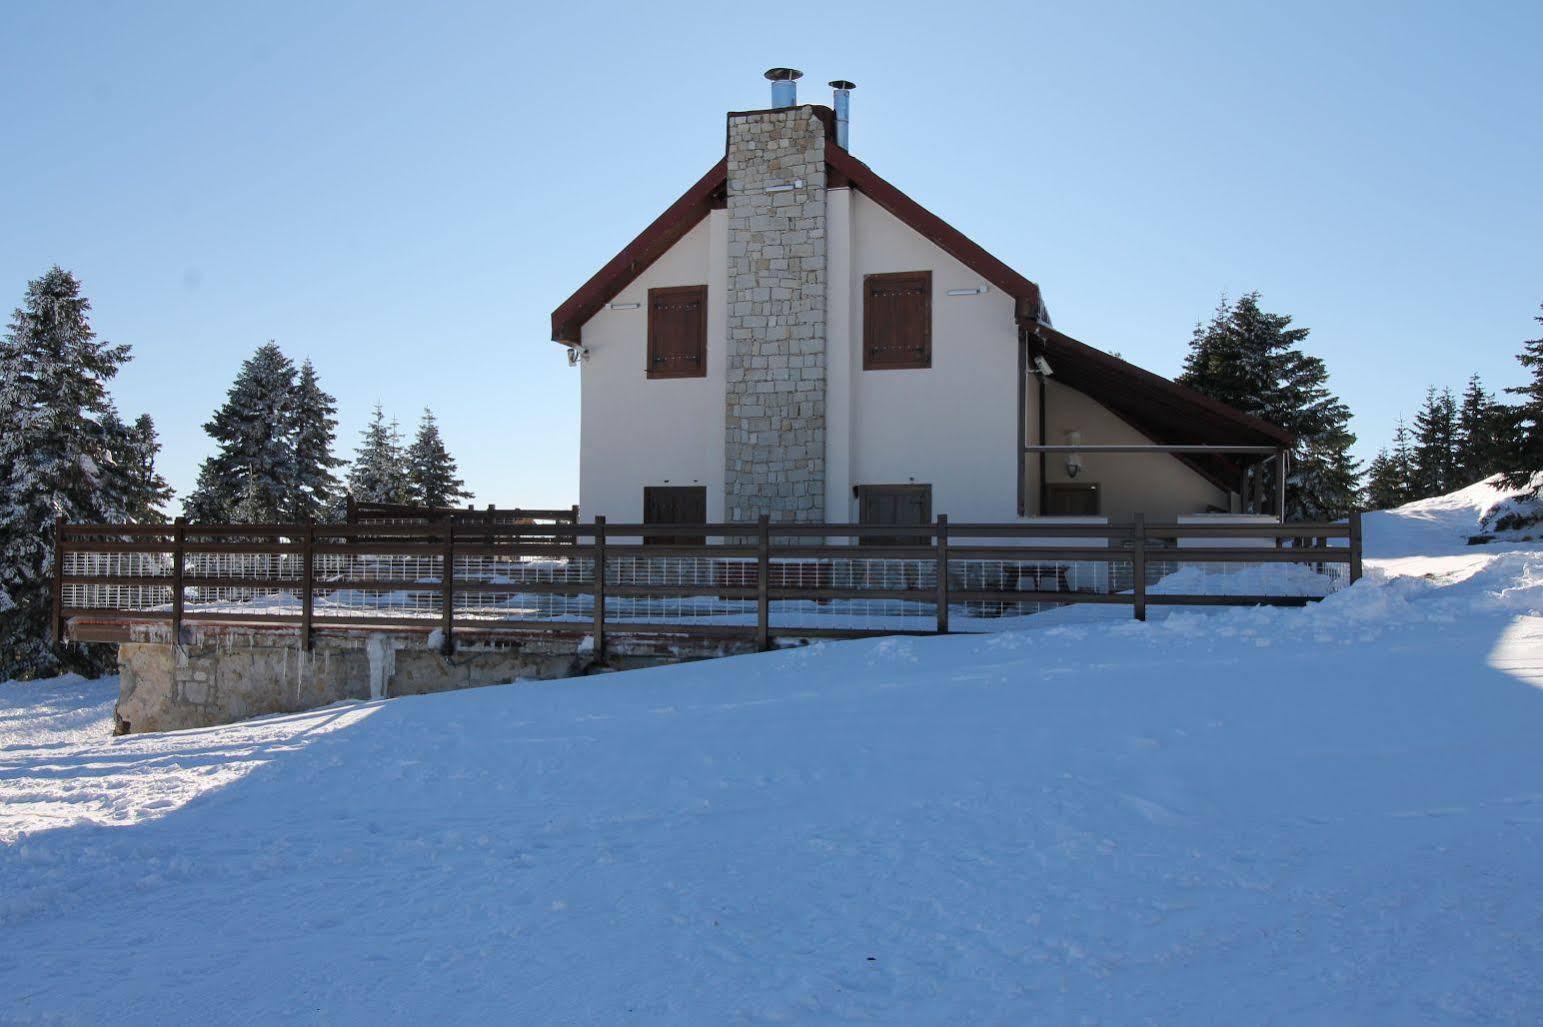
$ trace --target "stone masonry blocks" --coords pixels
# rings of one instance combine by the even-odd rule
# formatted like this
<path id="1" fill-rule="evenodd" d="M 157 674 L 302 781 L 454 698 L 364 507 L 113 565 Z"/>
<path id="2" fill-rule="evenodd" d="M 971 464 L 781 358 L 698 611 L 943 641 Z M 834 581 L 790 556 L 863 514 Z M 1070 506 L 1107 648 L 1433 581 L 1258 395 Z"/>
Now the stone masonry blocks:
<path id="1" fill-rule="evenodd" d="M 824 520 L 826 367 L 825 126 L 808 106 L 731 116 L 728 137 L 728 353 L 726 369 L 726 516 L 740 522 L 766 514 L 774 521 L 818 522 Z M 779 189 L 800 180 L 801 188 Z"/>

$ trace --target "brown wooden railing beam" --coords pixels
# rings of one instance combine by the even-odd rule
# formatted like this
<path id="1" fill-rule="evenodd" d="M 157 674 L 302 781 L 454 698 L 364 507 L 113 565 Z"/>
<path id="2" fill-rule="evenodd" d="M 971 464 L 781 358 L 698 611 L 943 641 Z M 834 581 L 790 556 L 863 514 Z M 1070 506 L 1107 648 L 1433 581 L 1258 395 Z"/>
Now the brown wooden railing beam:
<path id="1" fill-rule="evenodd" d="M 313 632 L 312 627 L 314 599 L 314 542 L 315 518 L 311 517 L 306 520 L 303 532 L 302 568 L 301 581 L 301 631 L 303 648 L 307 653 L 313 650 Z"/>
<path id="2" fill-rule="evenodd" d="M 758 522 L 757 551 L 757 623 L 756 644 L 759 651 L 767 651 L 770 647 L 770 516 L 762 514 Z"/>
<path id="3" fill-rule="evenodd" d="M 1349 516 L 1349 539 L 1350 555 L 1349 578 L 1352 585 L 1362 577 L 1363 541 L 1362 514 L 1360 510 L 1352 510 Z"/>
<path id="4" fill-rule="evenodd" d="M 949 633 L 949 585 L 948 581 L 949 563 L 948 518 L 946 514 L 938 514 L 936 526 L 936 609 L 937 631 L 940 635 Z"/>
<path id="5" fill-rule="evenodd" d="M 606 517 L 598 514 L 594 521 L 593 622 L 593 635 L 594 661 L 601 664 L 605 662 L 606 642 L 606 619 L 605 615 L 607 570 L 606 543 Z"/>
<path id="6" fill-rule="evenodd" d="M 172 645 L 178 646 L 182 645 L 182 629 L 185 601 L 184 588 L 186 536 L 187 523 L 185 517 L 177 517 L 174 522 L 172 581 L 172 618 L 171 625 Z"/>
<path id="7" fill-rule="evenodd" d="M 1147 562 L 1145 521 L 1143 514 L 1138 513 L 1133 516 L 1132 545 L 1133 587 L 1134 602 L 1133 607 L 1135 619 L 1139 621 L 1147 620 L 1146 569 Z"/>
<path id="8" fill-rule="evenodd" d="M 449 657 L 454 651 L 453 630 L 454 595 L 455 585 L 454 559 L 455 525 L 454 521 L 447 519 L 443 522 L 443 549 L 441 582 L 442 594 L 441 651 L 444 656 Z"/>

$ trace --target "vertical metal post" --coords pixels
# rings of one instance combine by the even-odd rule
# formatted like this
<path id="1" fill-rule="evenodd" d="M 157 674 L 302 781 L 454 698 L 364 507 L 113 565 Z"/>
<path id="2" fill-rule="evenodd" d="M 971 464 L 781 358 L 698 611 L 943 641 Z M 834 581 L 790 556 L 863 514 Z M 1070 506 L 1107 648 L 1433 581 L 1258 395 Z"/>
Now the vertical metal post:
<path id="1" fill-rule="evenodd" d="M 936 533 L 937 564 L 936 571 L 936 605 L 937 629 L 938 634 L 947 634 L 949 630 L 949 594 L 948 583 L 949 561 L 948 518 L 946 514 L 939 514 L 937 518 Z"/>
<path id="2" fill-rule="evenodd" d="M 184 611 L 185 542 L 186 538 L 186 518 L 178 517 L 174 521 L 172 584 L 172 615 L 171 636 L 173 646 L 182 645 L 182 627 Z"/>
<path id="3" fill-rule="evenodd" d="M 1276 461 L 1277 478 L 1275 492 L 1275 499 L 1277 520 L 1284 525 L 1286 518 L 1286 483 L 1289 470 L 1289 451 L 1285 449 L 1277 450 Z"/>
<path id="4" fill-rule="evenodd" d="M 605 657 L 605 590 L 607 573 L 606 568 L 606 536 L 605 531 L 606 519 L 604 515 L 597 515 L 595 519 L 593 588 L 594 604 L 593 641 L 595 662 L 603 664 Z"/>
<path id="5" fill-rule="evenodd" d="M 453 520 L 447 518 L 443 524 L 443 545 L 441 589 L 442 595 L 441 650 L 443 655 L 448 656 L 453 653 L 454 554 L 455 528 Z"/>
<path id="6" fill-rule="evenodd" d="M 1028 429 L 1027 406 L 1028 376 L 1028 333 L 1026 328 L 1020 325 L 1018 335 L 1017 423 L 1016 428 L 1017 512 L 1020 517 L 1027 516 L 1027 459 Z"/>
<path id="7" fill-rule="evenodd" d="M 1363 542 L 1362 515 L 1360 510 L 1352 510 L 1349 515 L 1349 540 L 1350 552 L 1349 575 L 1352 584 L 1360 579 L 1363 573 L 1362 560 L 1362 546 Z"/>
<path id="8" fill-rule="evenodd" d="M 1047 389 L 1046 376 L 1042 373 L 1036 376 L 1038 380 L 1037 402 L 1038 412 L 1038 444 L 1043 446 L 1048 444 L 1047 411 Z M 1040 516 L 1048 516 L 1049 510 L 1047 482 L 1048 483 L 1047 454 L 1041 449 L 1038 454 L 1038 508 Z"/>
<path id="9" fill-rule="evenodd" d="M 60 515 L 55 518 L 53 541 L 53 557 L 51 591 L 52 614 L 51 619 L 50 641 L 57 646 L 65 641 L 65 632 L 62 611 L 62 583 L 64 563 L 63 535 L 65 519 Z"/>
<path id="10" fill-rule="evenodd" d="M 762 514 L 758 520 L 757 579 L 757 647 L 761 652 L 770 649 L 770 616 L 769 593 L 770 565 L 770 515 Z"/>
<path id="11" fill-rule="evenodd" d="M 313 604 L 314 582 L 313 558 L 315 522 L 315 517 L 307 517 L 302 533 L 301 604 L 301 629 L 303 649 L 308 652 L 313 650 Z"/>
<path id="12" fill-rule="evenodd" d="M 1146 530 L 1144 514 L 1138 513 L 1134 514 L 1132 558 L 1133 574 L 1134 615 L 1136 620 L 1143 621 L 1147 620 L 1146 567 Z"/>

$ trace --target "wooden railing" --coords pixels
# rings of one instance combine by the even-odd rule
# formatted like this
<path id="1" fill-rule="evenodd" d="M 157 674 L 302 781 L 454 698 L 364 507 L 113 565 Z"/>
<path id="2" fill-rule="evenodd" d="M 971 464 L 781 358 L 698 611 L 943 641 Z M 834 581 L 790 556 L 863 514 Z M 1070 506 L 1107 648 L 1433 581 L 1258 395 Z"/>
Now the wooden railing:
<path id="1" fill-rule="evenodd" d="M 1003 618 L 1076 602 L 1127 605 L 1140 620 L 1153 605 L 1302 605 L 1361 577 L 1360 515 L 1338 524 L 1148 523 L 1139 514 L 1126 524 L 951 524 L 946 516 L 916 527 L 770 523 L 683 525 L 528 523 L 461 525 L 449 519 L 434 524 L 88 525 L 56 524 L 54 623 L 58 637 L 71 637 L 71 624 L 165 622 L 180 641 L 184 624 L 201 621 L 294 626 L 308 649 L 318 628 L 438 630 L 447 653 L 458 635 L 528 631 L 586 632 L 603 656 L 608 634 L 664 632 L 748 640 L 766 649 L 777 636 L 830 637 L 988 629 Z M 1227 585 L 1227 576 L 1206 577 L 1206 568 L 1297 567 L 1263 583 L 1290 586 L 1240 594 L 1233 590 L 1176 591 L 1171 582 Z M 644 544 L 644 537 L 703 537 L 695 544 Z"/>
<path id="2" fill-rule="evenodd" d="M 551 524 L 556 525 L 577 525 L 579 509 L 576 505 L 568 508 L 501 508 L 490 505 L 484 508 L 468 507 L 429 507 L 406 504 L 359 502 L 349 495 L 346 506 L 346 523 L 351 524 L 408 524 L 429 525 L 449 521 L 459 528 L 469 529 L 486 526 Z M 575 539 L 570 535 L 552 540 L 571 542 Z"/>

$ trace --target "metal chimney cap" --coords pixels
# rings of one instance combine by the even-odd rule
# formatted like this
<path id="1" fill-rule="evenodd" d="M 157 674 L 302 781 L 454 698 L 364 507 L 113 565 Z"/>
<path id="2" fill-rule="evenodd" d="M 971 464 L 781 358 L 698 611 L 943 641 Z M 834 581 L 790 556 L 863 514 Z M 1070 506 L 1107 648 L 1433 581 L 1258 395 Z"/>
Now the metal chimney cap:
<path id="1" fill-rule="evenodd" d="M 850 90 L 856 88 L 856 84 L 846 80 L 835 80 L 828 83 L 831 88 L 841 90 Z"/>
<path id="2" fill-rule="evenodd" d="M 803 76 L 802 72 L 796 69 L 779 67 L 767 70 L 764 74 L 765 78 L 772 81 L 795 81 L 799 79 Z"/>

